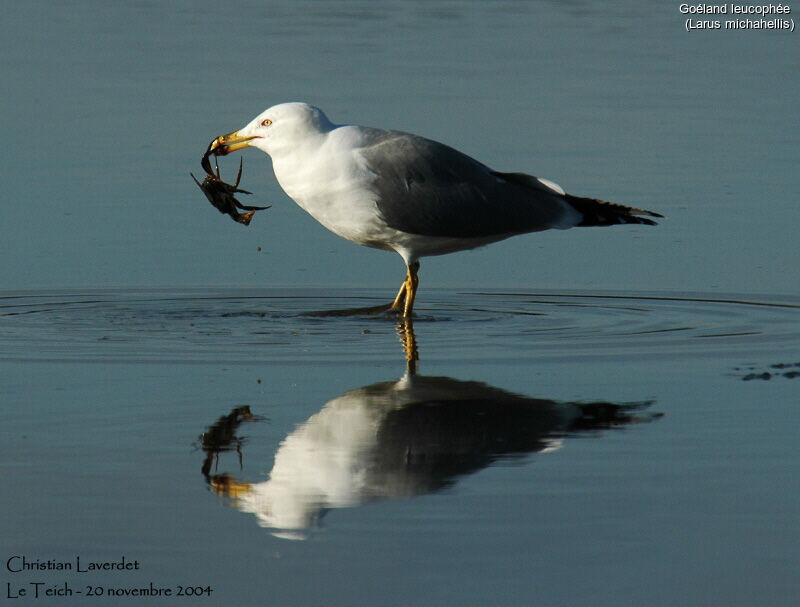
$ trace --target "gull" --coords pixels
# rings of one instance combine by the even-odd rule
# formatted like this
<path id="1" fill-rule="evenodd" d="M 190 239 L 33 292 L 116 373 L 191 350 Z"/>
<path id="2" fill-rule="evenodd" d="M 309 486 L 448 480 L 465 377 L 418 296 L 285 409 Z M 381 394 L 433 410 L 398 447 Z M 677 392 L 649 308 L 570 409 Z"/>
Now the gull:
<path id="1" fill-rule="evenodd" d="M 243 128 L 212 140 L 209 150 L 219 157 L 250 146 L 271 156 L 275 178 L 288 196 L 330 231 L 356 244 L 399 253 L 406 265 L 406 276 L 390 308 L 404 317 L 411 317 L 418 286 L 419 259 L 483 246 L 517 235 L 550 229 L 621 224 L 656 224 L 649 217 L 663 217 L 656 212 L 568 194 L 555 182 L 523 173 L 496 171 L 452 147 L 411 133 L 353 125 L 334 125 L 320 109 L 306 103 L 293 102 L 276 105 L 261 113 Z"/>

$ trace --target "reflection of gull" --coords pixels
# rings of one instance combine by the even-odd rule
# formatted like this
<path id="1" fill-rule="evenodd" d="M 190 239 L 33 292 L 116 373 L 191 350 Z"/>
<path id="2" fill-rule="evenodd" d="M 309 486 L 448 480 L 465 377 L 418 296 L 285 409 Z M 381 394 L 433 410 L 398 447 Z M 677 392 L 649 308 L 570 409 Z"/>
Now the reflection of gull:
<path id="1" fill-rule="evenodd" d="M 651 403 L 614 404 L 608 403 L 566 403 L 518 396 L 480 383 L 409 375 L 396 382 L 384 382 L 354 390 L 334 399 L 289 435 L 280 445 L 268 481 L 250 484 L 230 482 L 216 490 L 238 498 L 236 504 L 241 510 L 255 514 L 262 526 L 284 530 L 301 530 L 314 525 L 325 509 L 349 507 L 380 499 L 412 496 L 431 492 L 455 482 L 457 477 L 481 469 L 499 458 L 546 451 L 558 446 L 561 438 L 579 432 L 619 426 L 654 417 L 635 413 Z"/>

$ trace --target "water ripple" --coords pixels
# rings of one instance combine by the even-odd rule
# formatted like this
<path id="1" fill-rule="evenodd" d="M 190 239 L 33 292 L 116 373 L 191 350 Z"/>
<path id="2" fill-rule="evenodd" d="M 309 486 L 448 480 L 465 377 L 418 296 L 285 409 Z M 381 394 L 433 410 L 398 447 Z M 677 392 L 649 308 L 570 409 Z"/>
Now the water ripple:
<path id="1" fill-rule="evenodd" d="M 275 361 L 300 363 L 397 359 L 399 352 L 395 320 L 388 314 L 367 313 L 365 309 L 388 301 L 392 294 L 376 291 L 196 289 L 192 290 L 144 290 L 44 291 L 0 294 L 0 358 L 7 360 L 165 361 L 232 364 Z M 474 292 L 428 290 L 418 307 L 414 325 L 422 359 L 431 358 L 500 360 L 523 357 L 542 359 L 692 355 L 718 352 L 795 351 L 800 340 L 800 299 L 786 296 L 745 297 L 669 294 Z M 329 313 L 349 309 L 351 313 Z"/>

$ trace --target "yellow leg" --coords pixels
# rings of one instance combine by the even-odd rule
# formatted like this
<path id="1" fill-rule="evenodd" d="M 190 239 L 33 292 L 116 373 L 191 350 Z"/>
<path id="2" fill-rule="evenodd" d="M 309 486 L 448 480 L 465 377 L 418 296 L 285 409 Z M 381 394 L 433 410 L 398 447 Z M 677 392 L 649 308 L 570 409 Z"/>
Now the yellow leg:
<path id="1" fill-rule="evenodd" d="M 417 260 L 408 267 L 408 274 L 407 279 L 409 282 L 406 290 L 406 294 L 403 317 L 410 318 L 411 316 L 419 281 L 417 273 L 420 265 Z"/>
<path id="2" fill-rule="evenodd" d="M 417 274 L 420 265 L 418 260 L 407 266 L 407 275 L 394 301 L 389 309 L 398 311 L 402 308 L 402 313 L 406 318 L 411 316 L 417 288 L 419 280 Z"/>
<path id="3" fill-rule="evenodd" d="M 402 283 L 397 295 L 394 301 L 390 307 L 391 310 L 399 310 L 405 300 L 406 286 L 408 279 L 408 278 Z"/>

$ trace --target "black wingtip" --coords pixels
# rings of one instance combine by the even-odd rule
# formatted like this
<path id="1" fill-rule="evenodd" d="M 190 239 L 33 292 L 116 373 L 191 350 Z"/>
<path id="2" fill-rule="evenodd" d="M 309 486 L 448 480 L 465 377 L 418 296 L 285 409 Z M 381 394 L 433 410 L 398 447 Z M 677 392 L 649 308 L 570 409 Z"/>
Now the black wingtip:
<path id="1" fill-rule="evenodd" d="M 664 218 L 661 214 L 651 211 L 609 202 L 597 199 L 580 197 L 566 194 L 565 199 L 569 204 L 584 216 L 578 226 L 604 226 L 622 224 L 632 224 L 657 225 L 657 222 L 647 217 Z"/>

